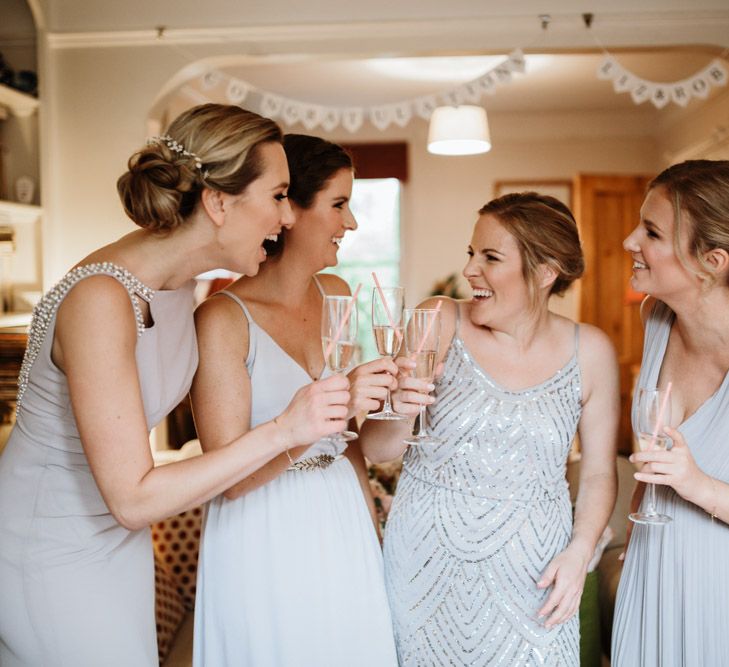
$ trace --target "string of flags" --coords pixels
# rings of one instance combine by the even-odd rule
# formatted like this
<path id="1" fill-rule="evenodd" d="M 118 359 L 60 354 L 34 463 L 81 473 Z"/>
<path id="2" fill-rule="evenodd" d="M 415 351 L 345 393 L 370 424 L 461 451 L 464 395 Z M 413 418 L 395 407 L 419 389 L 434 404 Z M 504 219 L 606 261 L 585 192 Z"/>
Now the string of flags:
<path id="1" fill-rule="evenodd" d="M 597 77 L 602 80 L 612 80 L 615 93 L 629 93 L 634 103 L 638 105 L 650 101 L 656 108 L 661 109 L 671 102 L 683 107 L 687 105 L 692 98 L 706 99 L 712 87 L 725 86 L 729 78 L 725 67 L 719 59 L 715 59 L 703 69 L 688 78 L 669 83 L 651 81 L 639 77 L 624 67 L 612 56 L 608 54 L 600 63 L 597 70 Z"/>
<path id="2" fill-rule="evenodd" d="M 352 133 L 358 131 L 367 119 L 379 130 L 384 130 L 392 124 L 404 127 L 416 116 L 428 120 L 436 107 L 446 105 L 474 104 L 479 102 L 482 96 L 494 94 L 497 88 L 510 82 L 514 73 L 524 73 L 526 69 L 525 57 L 521 49 L 516 49 L 501 62 L 477 78 L 437 93 L 393 103 L 370 106 L 349 106 L 343 107 L 312 104 L 260 89 L 247 82 L 215 69 L 209 70 L 201 76 L 200 88 L 204 91 L 211 91 L 215 88 L 223 89 L 227 100 L 232 104 L 240 105 L 245 101 L 248 107 L 257 106 L 260 113 L 289 125 L 301 123 L 309 132 L 318 126 L 329 132 L 340 125 Z"/>
<path id="3" fill-rule="evenodd" d="M 393 124 L 404 128 L 415 116 L 428 121 L 435 108 L 443 105 L 478 104 L 483 96 L 494 94 L 497 88 L 511 82 L 514 74 L 526 72 L 526 59 L 521 49 L 515 49 L 502 61 L 477 78 L 439 92 L 393 103 L 369 106 L 329 106 L 310 103 L 260 89 L 245 81 L 217 69 L 211 69 L 202 74 L 195 95 L 199 102 L 215 91 L 218 100 L 222 93 L 229 103 L 246 106 L 290 126 L 300 123 L 309 131 L 319 127 L 328 132 L 341 125 L 351 133 L 356 133 L 367 120 L 379 130 L 384 130 Z M 638 76 L 620 64 L 616 58 L 606 51 L 597 69 L 597 79 L 611 81 L 616 93 L 629 93 L 636 106 L 649 100 L 659 110 L 672 102 L 684 108 L 693 98 L 706 99 L 713 87 L 727 86 L 729 75 L 722 61 L 717 58 L 690 77 L 672 82 L 655 82 Z"/>

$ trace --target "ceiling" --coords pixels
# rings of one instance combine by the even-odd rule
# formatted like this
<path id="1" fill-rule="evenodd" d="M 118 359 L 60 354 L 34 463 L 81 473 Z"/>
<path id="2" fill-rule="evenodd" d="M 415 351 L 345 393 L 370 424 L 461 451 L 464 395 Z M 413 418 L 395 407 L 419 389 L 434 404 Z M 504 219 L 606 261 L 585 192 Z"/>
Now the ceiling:
<path id="1" fill-rule="evenodd" d="M 194 77 L 184 80 L 193 63 L 207 63 L 262 90 L 273 92 L 298 101 L 331 106 L 370 106 L 410 100 L 473 80 L 493 67 L 514 47 L 523 47 L 527 56 L 527 71 L 481 98 L 480 104 L 494 112 L 535 111 L 627 111 L 663 119 L 689 112 L 704 101 L 694 99 L 685 110 L 671 104 L 659 111 L 648 102 L 636 107 L 628 94 L 615 94 L 611 82 L 597 79 L 596 70 L 604 55 L 598 45 L 604 42 L 623 67 L 639 77 L 658 82 L 673 82 L 692 76 L 720 55 L 729 70 L 728 50 L 721 50 L 729 44 L 729 0 L 693 0 L 689 8 L 683 0 L 595 0 L 590 7 L 596 16 L 589 31 L 582 22 L 583 0 L 524 0 L 516 4 L 492 0 L 419 0 L 416 13 L 411 2 L 384 0 L 356 3 L 327 0 L 302 5 L 298 0 L 268 0 L 265 4 L 246 0 L 207 0 L 205 11 L 193 0 L 128 0 L 122 4 L 92 0 L 5 0 L 0 16 L 7 27 L 0 31 L 0 48 L 6 29 L 16 36 L 34 30 L 33 20 L 43 24 L 53 49 L 147 45 L 176 48 L 183 58 L 177 84 L 199 86 Z M 539 26 L 540 13 L 552 16 L 546 30 Z M 166 26 L 163 40 L 157 40 L 156 26 Z M 720 95 L 724 89 L 713 88 L 709 97 Z"/>

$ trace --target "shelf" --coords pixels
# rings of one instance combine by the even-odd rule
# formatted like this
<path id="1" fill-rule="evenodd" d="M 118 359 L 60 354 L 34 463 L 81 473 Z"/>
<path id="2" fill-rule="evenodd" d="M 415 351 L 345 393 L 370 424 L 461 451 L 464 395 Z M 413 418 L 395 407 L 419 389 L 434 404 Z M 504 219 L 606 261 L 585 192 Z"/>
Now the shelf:
<path id="1" fill-rule="evenodd" d="M 0 83 L 0 107 L 7 109 L 15 115 L 19 117 L 26 117 L 31 115 L 39 108 L 39 100 L 32 96 L 14 89 Z"/>
<path id="2" fill-rule="evenodd" d="M 42 211 L 41 207 L 35 205 L 23 204 L 4 200 L 0 200 L 0 224 L 27 223 L 34 223 L 41 215 Z"/>
<path id="3" fill-rule="evenodd" d="M 20 313 L 16 312 L 14 313 L 8 313 L 0 314 L 0 330 L 11 328 L 26 328 L 30 325 L 32 314 L 31 312 L 22 312 Z"/>

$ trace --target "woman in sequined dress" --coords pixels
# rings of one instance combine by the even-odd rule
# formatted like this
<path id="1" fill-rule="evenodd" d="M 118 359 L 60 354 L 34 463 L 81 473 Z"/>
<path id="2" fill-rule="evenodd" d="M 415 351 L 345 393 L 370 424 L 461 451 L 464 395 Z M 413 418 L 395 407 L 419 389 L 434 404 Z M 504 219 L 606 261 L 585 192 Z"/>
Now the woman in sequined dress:
<path id="1" fill-rule="evenodd" d="M 443 365 L 435 384 L 402 376 L 394 396 L 396 410 L 413 416 L 421 403 L 428 406 L 429 424 L 442 443 L 408 448 L 385 534 L 386 578 L 401 665 L 578 666 L 579 658 L 578 608 L 589 561 L 612 510 L 616 493 L 615 455 L 619 407 L 617 362 L 609 338 L 595 327 L 577 324 L 548 310 L 548 296 L 562 293 L 584 270 L 576 225 L 568 208 L 553 198 L 532 193 L 508 194 L 482 207 L 468 250 L 469 259 L 463 272 L 474 293 L 469 301 L 443 300 L 440 359 Z M 374 462 L 393 459 L 406 451 L 402 441 L 408 430 L 396 423 L 367 423 L 362 433 L 363 451 Z M 575 433 L 579 432 L 582 455 L 579 493 L 573 517 L 565 474 L 566 461 Z M 437 301 L 430 299 L 421 305 L 432 308 Z"/>
<path id="2" fill-rule="evenodd" d="M 634 525 L 617 594 L 613 631 L 611 661 L 616 667 L 684 667 L 729 665 L 729 455 L 729 342 L 729 161 L 696 160 L 671 166 L 652 180 L 642 206 L 640 222 L 623 244 L 633 259 L 632 288 L 648 295 L 640 310 L 646 328 L 638 388 L 665 388 L 671 382 L 671 420 L 675 427 L 665 429 L 672 442 L 672 449 L 635 452 L 630 459 L 644 466 L 634 475 L 639 481 L 656 484 L 656 510 L 673 518 L 667 526 Z M 640 502 L 644 485 L 640 484 L 635 502 Z"/>
<path id="3" fill-rule="evenodd" d="M 208 504 L 201 543 L 195 615 L 194 665 L 198 666 L 303 667 L 395 667 L 397 662 L 375 514 L 365 463 L 357 441 L 348 443 L 322 440 L 308 448 L 296 448 L 276 459 Z M 353 183 L 352 159 L 340 146 L 316 137 L 292 134 L 283 138 L 291 179 L 289 197 L 297 224 L 268 246 L 269 257 L 256 277 L 243 277 L 202 304 L 196 314 L 201 363 L 191 392 L 202 448 L 216 450 L 235 435 L 277 414 L 300 386 L 325 373 L 321 341 L 322 296 L 349 294 L 349 286 L 337 276 L 318 272 L 335 264 L 343 236 L 358 227 L 349 205 Z M 351 370 L 349 417 L 377 408 L 398 371 L 391 359 L 378 359 Z"/>
<path id="4" fill-rule="evenodd" d="M 343 428 L 349 398 L 347 378 L 335 377 L 303 387 L 279 417 L 243 434 L 231 434 L 229 446 L 194 459 L 154 469 L 148 433 L 187 394 L 198 360 L 193 318 L 193 276 L 220 266 L 252 276 L 265 258 L 263 239 L 294 223 L 286 195 L 289 177 L 279 129 L 274 122 L 236 107 L 206 104 L 183 113 L 167 131 L 132 157 L 117 185 L 126 213 L 142 228 L 88 255 L 43 297 L 35 311 L 19 382 L 17 420 L 0 462 L 0 663 L 5 667 L 49 665 L 75 667 L 151 667 L 158 664 L 154 603 L 154 570 L 149 524 L 200 504 L 234 484 L 288 448 L 309 443 Z"/>

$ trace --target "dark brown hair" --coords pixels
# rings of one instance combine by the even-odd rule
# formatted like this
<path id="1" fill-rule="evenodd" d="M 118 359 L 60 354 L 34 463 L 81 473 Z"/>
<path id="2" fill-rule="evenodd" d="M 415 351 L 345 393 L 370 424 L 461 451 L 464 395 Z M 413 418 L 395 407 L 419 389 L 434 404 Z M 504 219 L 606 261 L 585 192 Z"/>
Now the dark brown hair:
<path id="1" fill-rule="evenodd" d="M 345 149 L 337 144 L 315 136 L 296 134 L 286 134 L 283 139 L 290 175 L 290 184 L 288 190 L 288 198 L 300 208 L 307 209 L 311 207 L 318 192 L 324 189 L 331 178 L 342 169 L 353 169 L 352 157 Z M 285 229 L 275 242 L 266 241 L 264 245 L 269 256 L 275 255 L 281 252 L 285 241 Z"/>
<path id="2" fill-rule="evenodd" d="M 282 133 L 277 124 L 271 120 L 236 106 L 216 104 L 207 104 L 194 107 L 184 112 L 173 121 L 162 138 L 156 138 L 130 157 L 127 171 L 117 180 L 117 189 L 126 213 L 140 227 L 159 232 L 169 231 L 181 225 L 195 209 L 204 187 L 230 194 L 238 194 L 261 175 L 263 167 L 258 148 L 266 142 L 282 142 Z"/>

